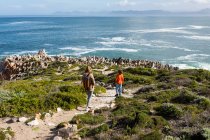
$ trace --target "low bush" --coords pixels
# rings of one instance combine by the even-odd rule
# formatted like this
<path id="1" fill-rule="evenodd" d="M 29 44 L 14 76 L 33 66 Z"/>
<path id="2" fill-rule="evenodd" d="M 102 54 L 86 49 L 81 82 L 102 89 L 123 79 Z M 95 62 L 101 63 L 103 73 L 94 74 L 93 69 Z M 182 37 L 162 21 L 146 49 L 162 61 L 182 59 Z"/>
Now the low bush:
<path id="1" fill-rule="evenodd" d="M 156 76 L 157 74 L 157 70 L 149 68 L 129 68 L 123 71 L 136 75 L 140 75 L 151 76 Z"/>
<path id="2" fill-rule="evenodd" d="M 158 115 L 162 116 L 167 119 L 172 119 L 181 117 L 182 113 L 182 111 L 174 105 L 172 104 L 166 103 L 154 109 L 156 110 Z"/>
<path id="3" fill-rule="evenodd" d="M 8 135 L 12 138 L 13 138 L 15 134 L 11 129 L 9 126 L 7 129 L 0 128 L 0 140 L 4 140 L 11 139 L 6 135 Z"/>
<path id="4" fill-rule="evenodd" d="M 172 99 L 178 95 L 179 94 L 179 90 L 165 90 L 167 91 L 162 91 L 154 93 L 150 93 L 146 95 L 146 97 L 149 102 L 151 101 L 155 101 L 161 103 L 169 103 L 171 100 Z"/>
<path id="5" fill-rule="evenodd" d="M 96 128 L 90 130 L 87 134 L 87 136 L 94 136 L 103 132 L 105 132 L 109 130 L 109 126 L 106 124 L 104 124 Z"/>
<path id="6" fill-rule="evenodd" d="M 105 117 L 101 115 L 93 115 L 89 113 L 85 113 L 87 114 L 78 115 L 73 118 L 70 123 L 79 124 L 85 125 L 86 124 L 91 125 L 95 125 L 103 123 L 105 121 Z"/>
<path id="7" fill-rule="evenodd" d="M 153 131 L 155 132 L 152 132 L 148 134 L 144 135 L 140 135 L 139 139 L 142 140 L 162 140 L 163 138 L 163 134 L 158 131 Z"/>
<path id="8" fill-rule="evenodd" d="M 184 90 L 185 91 L 181 91 L 181 93 L 177 96 L 172 99 L 173 102 L 177 103 L 188 104 L 192 103 L 197 99 L 196 95 L 195 95 L 192 93 L 188 91 Z"/>

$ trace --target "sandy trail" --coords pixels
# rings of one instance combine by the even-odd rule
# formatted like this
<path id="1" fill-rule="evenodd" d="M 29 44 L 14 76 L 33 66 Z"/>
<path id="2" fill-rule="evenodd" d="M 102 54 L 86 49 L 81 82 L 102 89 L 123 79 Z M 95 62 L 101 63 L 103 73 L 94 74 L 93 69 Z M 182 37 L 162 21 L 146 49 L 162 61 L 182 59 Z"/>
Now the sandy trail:
<path id="1" fill-rule="evenodd" d="M 62 122 L 67 122 L 71 120 L 75 115 L 87 113 L 86 112 L 84 107 L 77 107 L 79 108 L 74 110 L 68 111 L 63 111 L 56 113 L 51 117 L 47 118 L 43 121 L 44 120 L 39 120 L 39 125 L 37 126 L 28 126 L 25 124 L 21 122 L 12 123 L 10 124 L 3 122 L 3 119 L 0 119 L 0 127 L 3 128 L 11 127 L 15 134 L 14 140 L 44 140 L 53 138 L 54 134 L 55 135 L 53 131 L 50 130 L 56 127 L 56 126 Z M 107 93 L 103 94 L 93 97 L 92 96 L 91 105 L 94 109 L 105 107 L 110 107 L 114 101 L 115 99 L 115 90 L 113 89 L 109 90 L 107 90 Z M 127 97 L 130 98 L 134 96 L 131 94 L 123 94 L 124 97 Z M 132 91 L 129 91 L 129 93 L 132 93 Z"/>

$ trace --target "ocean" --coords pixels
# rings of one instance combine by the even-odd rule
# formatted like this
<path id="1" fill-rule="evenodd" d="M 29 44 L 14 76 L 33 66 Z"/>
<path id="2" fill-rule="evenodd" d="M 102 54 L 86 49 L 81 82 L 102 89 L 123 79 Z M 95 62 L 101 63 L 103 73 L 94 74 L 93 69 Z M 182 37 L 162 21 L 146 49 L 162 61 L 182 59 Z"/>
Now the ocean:
<path id="1" fill-rule="evenodd" d="M 115 58 L 120 57 L 134 59 L 143 59 L 155 61 L 159 61 L 165 64 L 169 64 L 180 67 L 181 69 L 190 68 L 201 68 L 210 70 L 210 17 L 134 17 L 130 18 L 126 17 L 30 17 L 11 17 L 7 18 L 3 17 L 0 20 L 0 58 L 10 55 L 19 55 L 35 53 L 41 49 L 45 49 L 49 55 L 82 56 L 101 56 L 111 58 Z"/>

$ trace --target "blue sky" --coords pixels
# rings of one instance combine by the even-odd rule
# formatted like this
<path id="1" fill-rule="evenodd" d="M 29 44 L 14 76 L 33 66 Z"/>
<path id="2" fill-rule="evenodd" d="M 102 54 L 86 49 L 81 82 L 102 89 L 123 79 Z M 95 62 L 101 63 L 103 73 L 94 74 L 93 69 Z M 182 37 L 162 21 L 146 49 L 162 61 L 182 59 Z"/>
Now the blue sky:
<path id="1" fill-rule="evenodd" d="M 1 0 L 0 3 L 0 15 L 18 15 L 43 14 L 50 14 L 56 12 L 84 11 L 104 11 L 125 10 L 159 10 L 180 11 L 194 11 L 206 8 L 210 8 L 210 0 Z"/>

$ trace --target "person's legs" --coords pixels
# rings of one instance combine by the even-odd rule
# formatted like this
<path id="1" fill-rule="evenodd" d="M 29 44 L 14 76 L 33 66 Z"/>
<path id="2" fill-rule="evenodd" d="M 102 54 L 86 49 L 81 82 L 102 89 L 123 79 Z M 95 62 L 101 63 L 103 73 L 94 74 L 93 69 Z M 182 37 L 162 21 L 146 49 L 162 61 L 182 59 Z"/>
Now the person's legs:
<path id="1" fill-rule="evenodd" d="M 122 96 L 122 84 L 120 84 L 119 87 L 119 96 Z"/>
<path id="2" fill-rule="evenodd" d="M 120 95 L 119 94 L 119 84 L 116 84 L 116 96 Z"/>
<path id="3" fill-rule="evenodd" d="M 88 109 L 91 99 L 93 92 L 94 91 L 87 91 L 87 100 L 86 111 Z"/>

